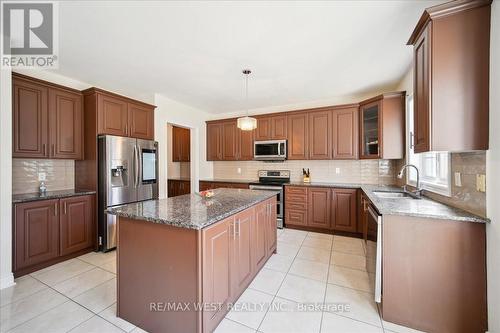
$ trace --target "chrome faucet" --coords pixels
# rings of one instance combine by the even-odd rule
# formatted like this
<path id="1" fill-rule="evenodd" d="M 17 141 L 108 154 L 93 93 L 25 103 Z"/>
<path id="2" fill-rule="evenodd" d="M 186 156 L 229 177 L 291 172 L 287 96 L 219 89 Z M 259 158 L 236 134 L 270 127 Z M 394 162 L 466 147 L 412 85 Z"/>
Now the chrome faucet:
<path id="1" fill-rule="evenodd" d="M 413 167 L 416 171 L 417 175 L 416 184 L 416 190 L 414 191 L 408 191 L 407 189 L 407 185 L 404 185 L 403 190 L 404 188 L 404 192 L 406 192 L 410 194 L 413 194 L 416 198 L 420 198 L 422 193 L 422 189 L 420 187 L 419 171 L 418 167 L 412 164 L 405 164 L 401 169 L 398 174 L 397 177 L 402 180 L 404 172 L 408 167 Z"/>

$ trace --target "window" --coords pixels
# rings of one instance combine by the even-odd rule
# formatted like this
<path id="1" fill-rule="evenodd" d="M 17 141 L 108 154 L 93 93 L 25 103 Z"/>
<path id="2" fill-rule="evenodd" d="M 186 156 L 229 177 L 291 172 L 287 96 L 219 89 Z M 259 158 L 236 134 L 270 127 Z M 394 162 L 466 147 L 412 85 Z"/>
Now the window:
<path id="1" fill-rule="evenodd" d="M 451 161 L 449 152 L 431 152 L 415 154 L 413 150 L 413 110 L 413 97 L 409 96 L 407 99 L 407 118 L 408 134 L 407 142 L 409 142 L 408 149 L 408 163 L 417 166 L 420 172 L 420 187 L 429 191 L 448 196 L 451 196 Z M 414 186 L 416 186 L 416 172 L 412 167 L 407 170 L 407 184 Z"/>

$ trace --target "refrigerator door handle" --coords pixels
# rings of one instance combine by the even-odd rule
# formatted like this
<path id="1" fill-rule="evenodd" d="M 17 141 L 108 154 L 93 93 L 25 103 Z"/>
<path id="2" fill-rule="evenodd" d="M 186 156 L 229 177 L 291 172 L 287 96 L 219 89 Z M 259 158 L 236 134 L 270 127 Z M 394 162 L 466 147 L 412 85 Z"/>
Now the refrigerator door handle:
<path id="1" fill-rule="evenodd" d="M 139 153 L 137 145 L 134 145 L 134 173 L 135 171 L 134 180 L 134 187 L 137 188 L 139 184 Z"/>

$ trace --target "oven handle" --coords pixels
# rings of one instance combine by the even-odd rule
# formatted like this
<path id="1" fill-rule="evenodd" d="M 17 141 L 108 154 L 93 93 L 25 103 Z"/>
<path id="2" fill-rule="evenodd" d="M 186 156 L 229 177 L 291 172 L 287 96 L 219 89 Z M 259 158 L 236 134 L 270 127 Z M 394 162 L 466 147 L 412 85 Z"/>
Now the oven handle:
<path id="1" fill-rule="evenodd" d="M 272 190 L 278 192 L 279 192 L 283 189 L 280 187 L 267 186 L 261 185 L 251 185 L 248 187 L 252 190 Z"/>
<path id="2" fill-rule="evenodd" d="M 375 289 L 374 298 L 376 303 L 381 303 L 382 293 L 381 295 L 382 285 L 382 216 L 377 213 L 371 205 L 368 206 L 368 211 L 372 216 L 373 218 L 377 220 L 377 232 L 376 255 L 376 262 L 375 285 Z"/>

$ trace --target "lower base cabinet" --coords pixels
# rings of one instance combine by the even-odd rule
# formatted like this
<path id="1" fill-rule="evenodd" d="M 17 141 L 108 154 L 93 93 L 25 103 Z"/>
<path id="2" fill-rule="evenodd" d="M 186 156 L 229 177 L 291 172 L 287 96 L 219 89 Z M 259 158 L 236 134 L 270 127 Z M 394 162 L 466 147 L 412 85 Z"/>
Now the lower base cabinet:
<path id="1" fill-rule="evenodd" d="M 226 188 L 245 189 L 249 189 L 249 184 L 247 183 L 224 182 L 219 181 L 200 181 L 199 183 L 199 187 L 200 191 L 202 191 L 220 188 Z"/>
<path id="2" fill-rule="evenodd" d="M 14 205 L 14 229 L 13 246 L 14 252 L 13 269 L 15 277 L 18 277 L 53 264 L 58 261 L 67 259 L 73 254 L 79 254 L 86 249 L 92 249 L 94 245 L 95 233 L 93 199 L 93 194 L 68 198 L 18 203 Z"/>
<path id="3" fill-rule="evenodd" d="M 167 189 L 168 193 L 168 197 L 173 197 L 186 194 L 190 194 L 191 192 L 191 187 L 190 189 L 191 182 L 188 180 L 168 179 Z"/>
<path id="4" fill-rule="evenodd" d="M 203 304 L 219 304 L 218 308 L 203 312 L 203 332 L 212 332 L 228 312 L 227 304 L 237 300 L 276 249 L 276 215 L 273 209 L 277 199 L 273 198 L 265 201 L 236 215 L 207 228 L 202 230 L 202 252 L 204 257 L 202 261 Z"/>
<path id="5" fill-rule="evenodd" d="M 329 230 L 352 233 L 358 233 L 357 206 L 357 189 L 307 186 L 285 186 L 285 225 L 296 226 L 312 230 L 327 231 Z"/>

